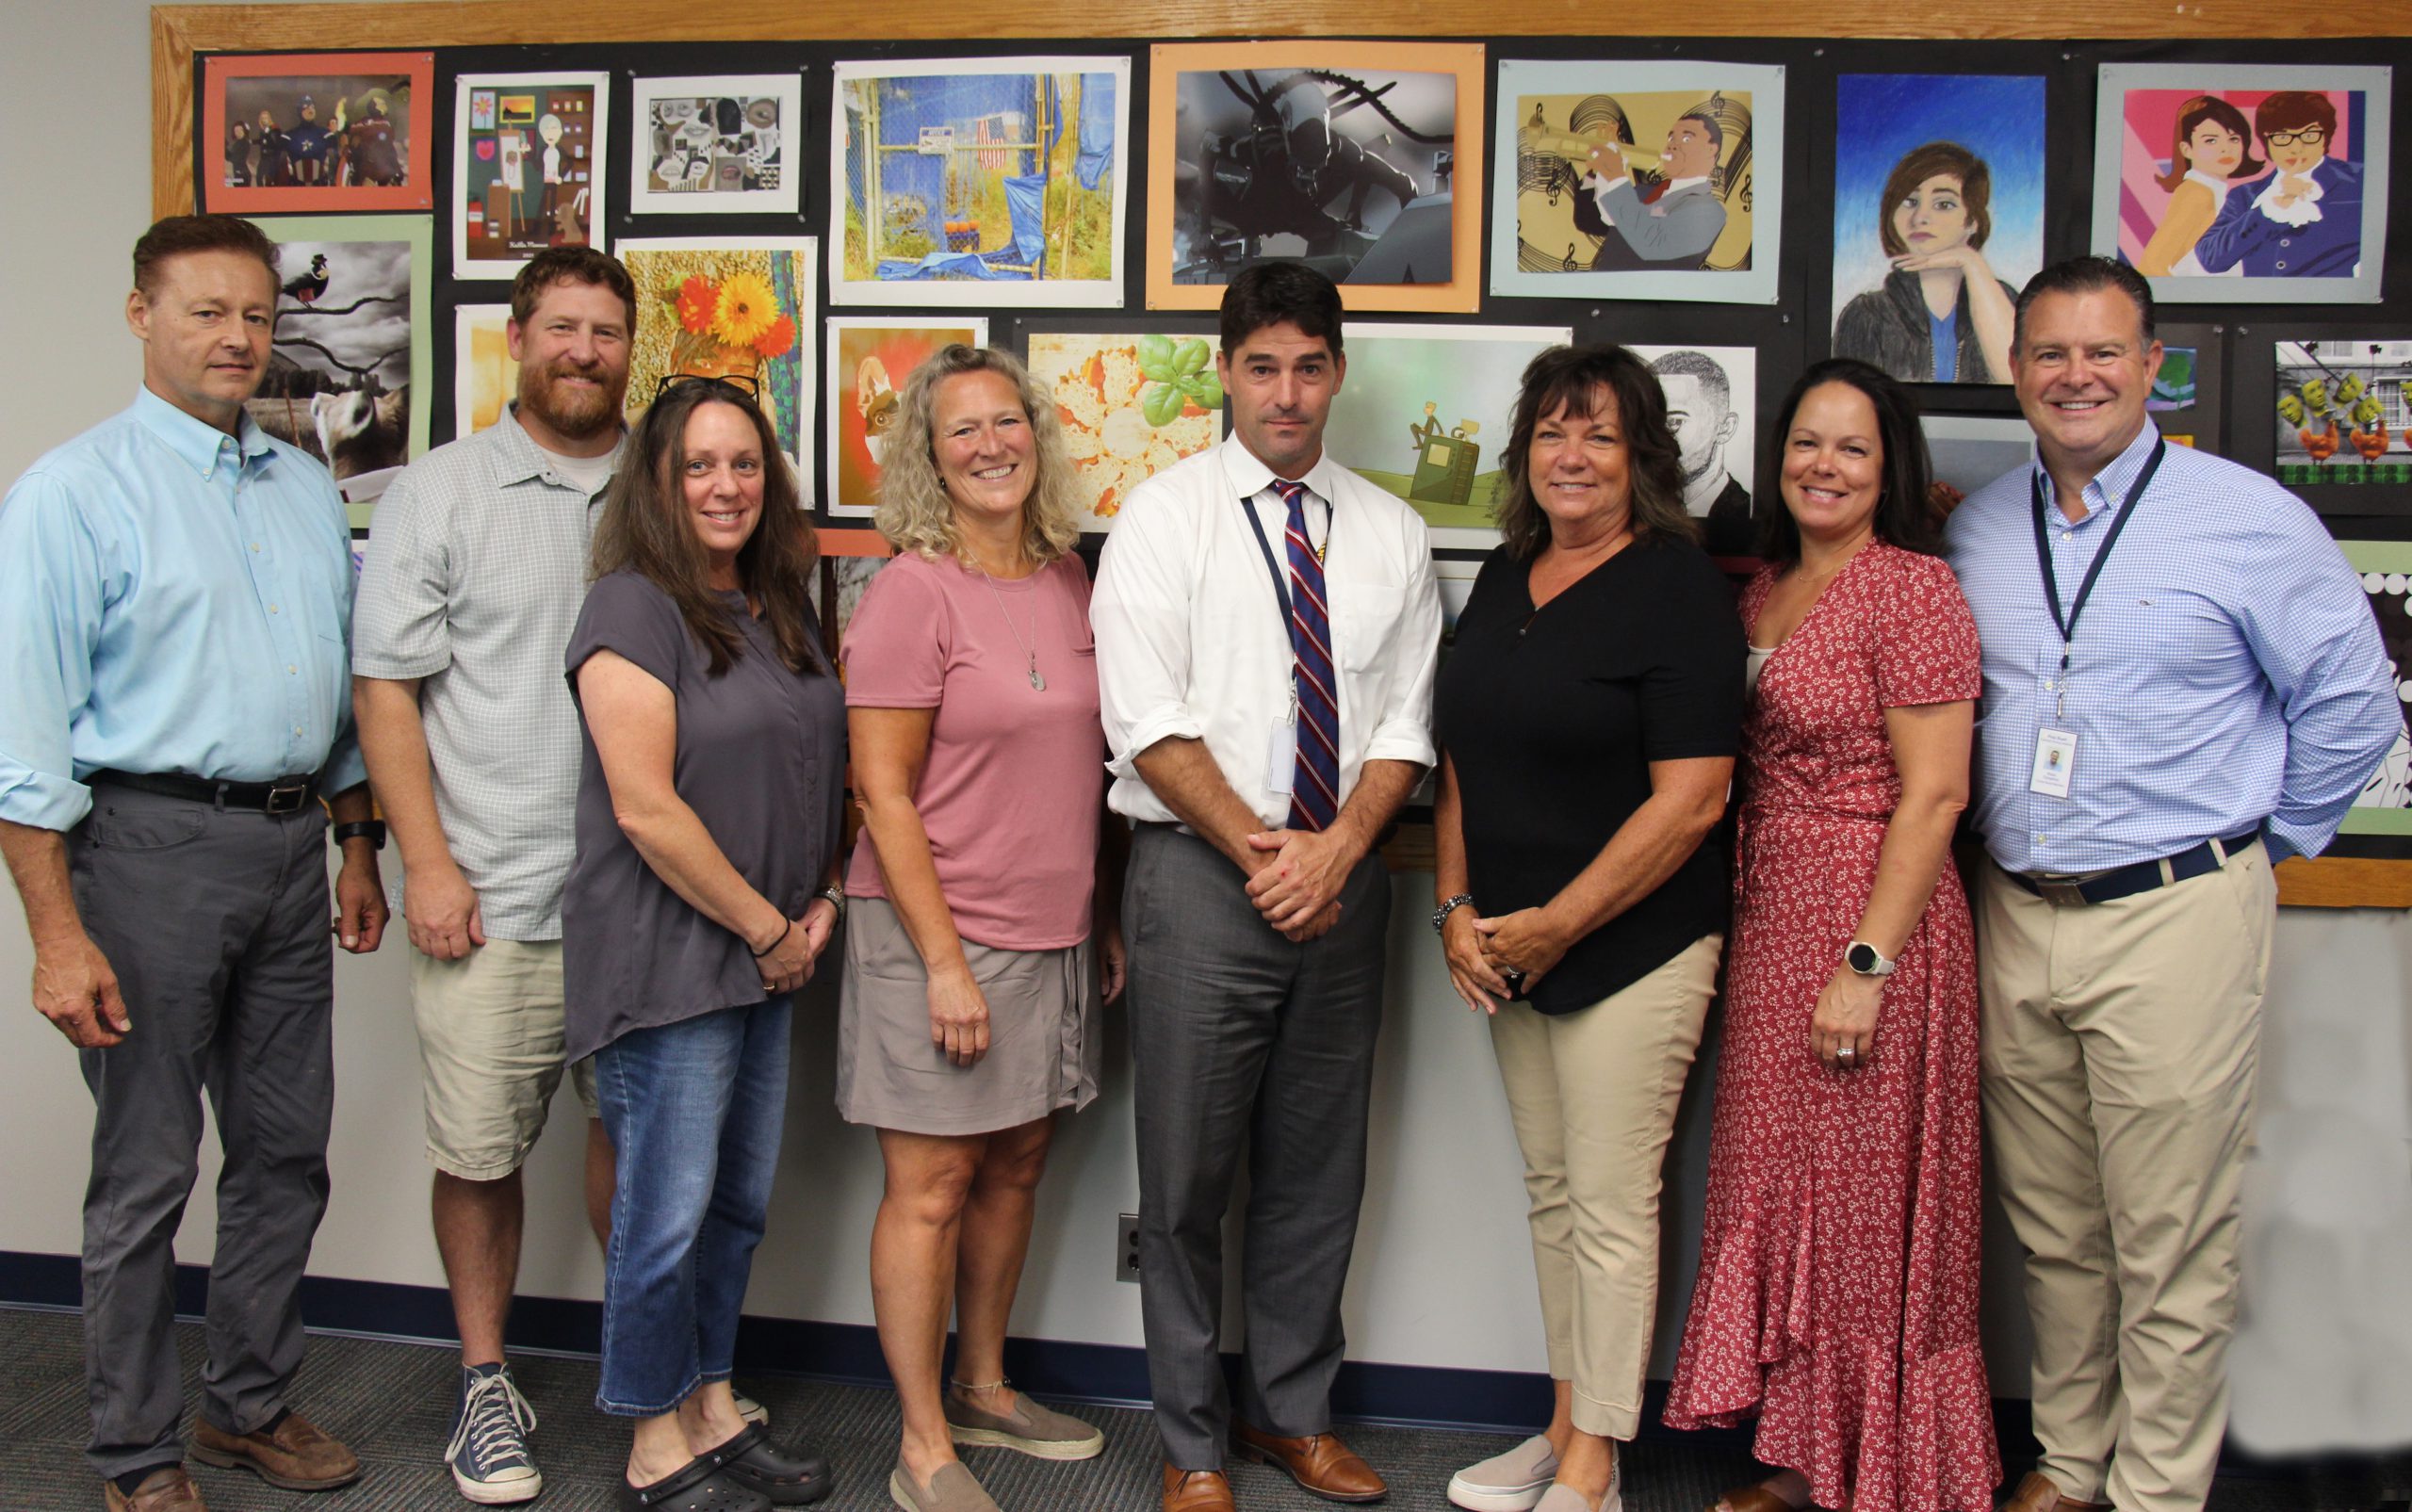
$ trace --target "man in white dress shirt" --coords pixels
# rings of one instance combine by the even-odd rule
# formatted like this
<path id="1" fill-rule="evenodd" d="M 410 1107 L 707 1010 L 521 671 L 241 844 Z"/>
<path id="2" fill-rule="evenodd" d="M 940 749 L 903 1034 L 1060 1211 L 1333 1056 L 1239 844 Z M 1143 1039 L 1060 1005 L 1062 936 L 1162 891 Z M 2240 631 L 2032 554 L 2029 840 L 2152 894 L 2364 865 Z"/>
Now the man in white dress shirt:
<path id="1" fill-rule="evenodd" d="M 1224 1449 L 1278 1465 L 1316 1495 L 1356 1503 L 1383 1495 L 1382 1479 L 1330 1433 L 1328 1390 L 1345 1349 L 1339 1309 L 1361 1204 L 1390 886 L 1376 841 L 1433 757 L 1428 714 L 1442 624 L 1426 526 L 1403 501 L 1366 483 L 1323 453 L 1324 423 L 1345 376 L 1338 289 L 1301 265 L 1255 265 L 1230 283 L 1222 306 L 1219 371 L 1233 412 L 1233 436 L 1134 489 L 1106 547 L 1092 604 L 1115 811 L 1135 821 L 1126 894 L 1136 1095 L 1144 1322 L 1164 1464 L 1165 1512 L 1231 1508 Z M 1219 1366 L 1223 1221 L 1245 1141 L 1252 1178 L 1241 1268 L 1247 1352 L 1235 1422 Z"/>

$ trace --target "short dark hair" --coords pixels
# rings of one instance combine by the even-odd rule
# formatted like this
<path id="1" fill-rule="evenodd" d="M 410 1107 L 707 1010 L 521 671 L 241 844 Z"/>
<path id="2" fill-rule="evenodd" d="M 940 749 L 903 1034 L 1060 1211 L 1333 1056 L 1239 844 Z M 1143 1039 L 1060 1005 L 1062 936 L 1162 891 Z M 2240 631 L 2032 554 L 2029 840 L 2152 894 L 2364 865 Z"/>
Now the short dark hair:
<path id="1" fill-rule="evenodd" d="M 1680 448 L 1668 426 L 1663 390 L 1647 364 L 1620 346 L 1553 347 L 1533 359 L 1524 372 L 1506 446 L 1499 457 L 1501 474 L 1494 513 L 1510 557 L 1528 561 L 1550 542 L 1550 526 L 1535 496 L 1528 474 L 1530 447 L 1540 422 L 1564 410 L 1590 415 L 1603 393 L 1613 400 L 1622 438 L 1630 455 L 1628 509 L 1635 542 L 1697 541 L 1698 528 L 1684 504 Z"/>
<path id="2" fill-rule="evenodd" d="M 1970 223 L 1968 244 L 1981 250 L 1990 233 L 1990 171 L 1982 159 L 1960 144 L 1935 140 L 1911 150 L 1896 164 L 1883 187 L 1879 208 L 1880 237 L 1884 253 L 1892 257 L 1905 256 L 1909 249 L 1893 225 L 1893 212 L 1924 180 L 1946 172 L 1960 180 L 1962 201 Z"/>
<path id="3" fill-rule="evenodd" d="M 512 287 L 511 320 L 523 327 L 530 320 L 544 292 L 558 284 L 571 282 L 602 286 L 620 297 L 627 310 L 628 333 L 633 339 L 638 318 L 637 295 L 632 278 L 621 261 L 590 246 L 568 246 L 545 249 L 534 256 L 517 274 Z"/>
<path id="4" fill-rule="evenodd" d="M 279 272 L 279 251 L 276 243 L 255 224 L 239 217 L 219 214 L 170 216 L 155 222 L 137 242 L 132 254 L 134 285 L 147 298 L 156 295 L 163 266 L 178 256 L 213 252 L 231 252 L 257 257 L 275 281 Z"/>
<path id="5" fill-rule="evenodd" d="M 1682 350 L 1663 353 L 1650 362 L 1650 369 L 1656 377 L 1684 376 L 1696 380 L 1703 394 L 1720 409 L 1730 413 L 1733 407 L 1730 378 L 1720 364 L 1701 351 Z"/>
<path id="6" fill-rule="evenodd" d="M 1704 126 L 1713 149 L 1721 153 L 1724 131 L 1722 126 L 1706 104 L 1687 112 L 1677 119 L 1679 122 L 1684 120 L 1695 121 Z"/>
<path id="7" fill-rule="evenodd" d="M 1781 464 L 1789 432 L 1801 404 L 1812 390 L 1831 382 L 1850 386 L 1868 399 L 1878 418 L 1878 442 L 1883 452 L 1879 501 L 1873 522 L 1875 536 L 1898 547 L 1932 556 L 1940 553 L 1942 519 L 1931 497 L 1931 463 L 1915 401 L 1908 386 L 1874 366 L 1853 358 L 1833 358 L 1810 366 L 1794 383 L 1778 409 L 1773 432 Z M 1799 561 L 1801 537 L 1788 506 L 1761 512 L 1760 554 L 1779 563 Z"/>
<path id="8" fill-rule="evenodd" d="M 1342 353 L 1342 301 L 1338 288 L 1328 277 L 1298 262 L 1273 261 L 1257 263 L 1244 269 L 1228 284 L 1220 305 L 1220 350 L 1227 355 L 1234 354 L 1256 331 L 1285 322 L 1295 325 L 1304 336 L 1323 338 L 1335 358 Z"/>
<path id="9" fill-rule="evenodd" d="M 2335 138 L 2338 121 L 2334 105 L 2324 94 L 2311 91 L 2284 90 L 2273 93 L 2259 102 L 2255 110 L 2255 132 L 2265 140 L 2273 132 L 2319 127 L 2326 138 Z"/>
<path id="10" fill-rule="evenodd" d="M 2023 350 L 2028 314 L 2033 303 L 2044 295 L 2057 293 L 2076 295 L 2115 289 L 2127 295 L 2137 309 L 2143 341 L 2147 348 L 2155 338 L 2154 299 L 2144 276 L 2125 263 L 2091 253 L 2051 264 L 2034 275 L 2019 292 L 2014 305 L 2013 353 Z"/>

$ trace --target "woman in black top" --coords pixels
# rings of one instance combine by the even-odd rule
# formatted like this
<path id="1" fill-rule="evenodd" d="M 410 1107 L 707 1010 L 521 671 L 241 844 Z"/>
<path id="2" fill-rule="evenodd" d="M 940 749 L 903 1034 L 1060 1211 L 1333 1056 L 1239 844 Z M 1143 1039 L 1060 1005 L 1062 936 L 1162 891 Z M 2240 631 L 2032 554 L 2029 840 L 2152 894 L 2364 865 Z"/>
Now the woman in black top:
<path id="1" fill-rule="evenodd" d="M 1547 1433 L 1458 1474 L 1450 1491 L 1460 1505 L 1621 1512 L 1615 1444 L 1637 1432 L 1656 1285 L 1658 1168 L 1712 994 L 1728 912 L 1723 855 L 1702 843 L 1723 813 L 1743 708 L 1744 642 L 1726 582 L 1695 543 L 1661 391 L 1644 364 L 1622 349 L 1556 349 L 1527 367 L 1504 457 L 1503 545 L 1481 568 L 1436 691 L 1442 756 L 1436 806 L 1438 926 L 1455 988 L 1489 1018 L 1524 1157 L 1556 1406 Z"/>

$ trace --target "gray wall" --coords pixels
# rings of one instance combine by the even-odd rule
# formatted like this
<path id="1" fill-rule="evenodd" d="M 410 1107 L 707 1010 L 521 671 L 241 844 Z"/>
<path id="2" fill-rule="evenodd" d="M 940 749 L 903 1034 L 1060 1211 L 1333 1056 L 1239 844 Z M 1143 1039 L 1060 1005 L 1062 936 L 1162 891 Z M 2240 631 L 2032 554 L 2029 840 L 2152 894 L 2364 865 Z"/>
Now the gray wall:
<path id="1" fill-rule="evenodd" d="M 2239 1431 L 2265 1447 L 2412 1437 L 2412 1202 L 2406 1180 L 2406 1064 L 2412 1053 L 2412 922 L 2396 914 L 2296 912 L 2281 917 L 2271 999 L 2267 1139 L 2257 1184 L 2253 1325 L 2240 1344 Z M 0 141 L 74 141 L 71 154 L 24 151 L 0 158 L 0 348 L 18 362 L 0 434 L 0 480 L 12 479 L 41 450 L 126 404 L 139 380 L 138 353 L 122 322 L 126 251 L 149 219 L 148 12 L 144 0 L 11 1 L 0 65 Z M 1429 906 L 1428 877 L 1400 877 L 1392 941 L 1394 997 L 1382 1048 L 1371 1186 L 1347 1306 L 1351 1356 L 1368 1361 L 1526 1371 L 1543 1368 L 1515 1149 L 1484 1031 L 1453 999 L 1422 918 Z M 399 930 L 380 955 L 337 966 L 339 1109 L 332 1157 L 335 1193 L 313 1267 L 329 1276 L 440 1287 L 442 1276 L 427 1227 L 416 1059 Z M 863 1252 L 881 1178 L 871 1135 L 837 1123 L 829 1106 L 832 995 L 807 996 L 779 1194 L 748 1304 L 758 1313 L 867 1325 L 871 1317 Z M 1138 1344 L 1137 1289 L 1112 1280 L 1114 1216 L 1136 1204 L 1119 1025 L 1104 1097 L 1067 1126 L 1051 1175 L 1015 1332 L 1063 1341 Z M 74 1252 L 90 1110 L 69 1047 L 22 1003 L 31 955 L 11 892 L 0 912 L 0 982 L 16 1006 L 0 1015 L 0 1117 L 10 1150 L 0 1195 L 0 1250 Z M 596 1298 L 600 1267 L 579 1212 L 576 1107 L 531 1159 L 524 1292 Z M 1656 1374 L 1665 1374 L 1689 1277 L 1706 1132 L 1703 1065 L 1670 1177 L 1670 1254 Z M 1997 1391 L 2023 1396 L 2027 1340 L 1999 1225 L 1989 1248 L 1987 1345 Z M 196 1263 L 210 1257 L 215 1154 L 207 1150 L 178 1252 Z"/>

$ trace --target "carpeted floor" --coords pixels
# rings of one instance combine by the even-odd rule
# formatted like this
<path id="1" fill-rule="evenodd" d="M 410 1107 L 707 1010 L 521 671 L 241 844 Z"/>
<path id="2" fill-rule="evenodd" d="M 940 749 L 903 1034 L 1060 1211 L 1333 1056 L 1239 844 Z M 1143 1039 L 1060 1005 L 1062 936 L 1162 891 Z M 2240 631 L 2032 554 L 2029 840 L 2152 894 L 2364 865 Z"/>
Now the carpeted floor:
<path id="1" fill-rule="evenodd" d="M 351 1446 L 367 1467 L 361 1481 L 337 1492 L 310 1496 L 274 1490 L 246 1472 L 191 1466 L 213 1512 L 449 1512 L 466 1508 L 438 1458 L 448 1428 L 457 1357 L 447 1348 L 347 1337 L 315 1336 L 296 1394 L 299 1408 Z M 73 1312 L 0 1309 L 0 1510 L 24 1512 L 100 1508 L 103 1494 L 79 1453 L 88 1428 L 79 1322 Z M 1149 1512 L 1157 1505 L 1158 1447 L 1149 1415 L 1130 1408 L 1078 1408 L 1106 1429 L 1106 1451 L 1091 1462 L 1054 1465 L 999 1450 L 970 1450 L 966 1462 L 1007 1512 Z M 886 1512 L 898 1422 L 888 1391 L 761 1375 L 741 1383 L 768 1406 L 782 1441 L 807 1444 L 834 1460 L 839 1483 L 829 1512 Z M 591 1358 L 528 1357 L 514 1359 L 514 1374 L 543 1420 L 534 1440 L 546 1486 L 536 1506 L 557 1512 L 610 1512 L 626 1451 L 625 1428 L 592 1408 L 596 1366 Z M 1345 1436 L 1391 1482 L 1384 1506 L 1401 1512 L 1442 1512 L 1450 1472 L 1508 1442 L 1489 1435 L 1362 1424 Z M 1626 1512 L 1696 1512 L 1753 1470 L 1738 1450 L 1707 1441 L 1654 1437 L 1628 1450 Z M 2208 1512 L 2368 1512 L 2381 1504 L 2370 1488 L 2387 1477 L 2369 1465 L 2224 1475 Z M 1328 1507 L 1261 1466 L 1235 1464 L 1232 1480 L 1242 1512 L 1302 1512 Z M 198 1325 L 178 1325 L 189 1413 L 202 1344 Z"/>

